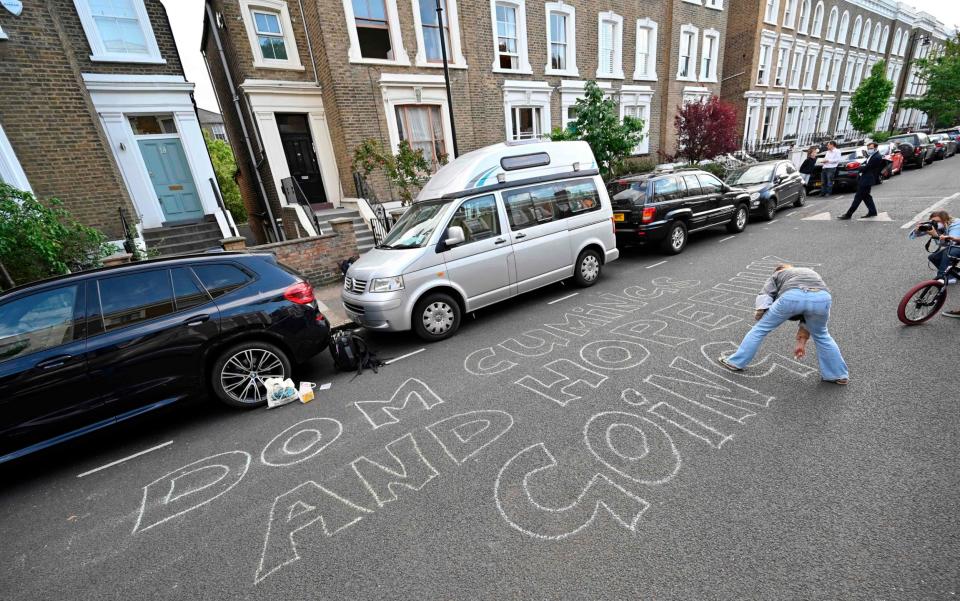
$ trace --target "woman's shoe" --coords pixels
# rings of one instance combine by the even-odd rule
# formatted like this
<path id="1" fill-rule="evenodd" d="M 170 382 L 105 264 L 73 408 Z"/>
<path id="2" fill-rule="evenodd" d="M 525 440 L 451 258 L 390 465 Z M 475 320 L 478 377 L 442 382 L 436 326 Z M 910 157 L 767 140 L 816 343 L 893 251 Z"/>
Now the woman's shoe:
<path id="1" fill-rule="evenodd" d="M 736 366 L 728 362 L 728 361 L 725 357 L 721 356 L 717 359 L 718 362 L 730 371 L 739 372 L 743 371 L 743 369 Z"/>
<path id="2" fill-rule="evenodd" d="M 842 385 L 840 386 L 846 385 L 850 382 L 848 378 L 839 378 L 841 379 L 831 380 L 824 380 L 825 382 L 832 383 L 838 385 Z"/>

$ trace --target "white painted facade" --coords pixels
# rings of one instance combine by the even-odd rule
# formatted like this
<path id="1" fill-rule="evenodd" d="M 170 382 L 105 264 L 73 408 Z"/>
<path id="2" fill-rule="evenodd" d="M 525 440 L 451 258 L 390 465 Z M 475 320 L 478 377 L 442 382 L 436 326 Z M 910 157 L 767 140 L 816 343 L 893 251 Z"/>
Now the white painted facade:
<path id="1" fill-rule="evenodd" d="M 84 83 L 89 93 L 111 150 L 140 221 L 140 227 L 147 229 L 163 226 L 165 220 L 161 206 L 129 120 L 130 115 L 172 115 L 194 182 L 204 215 L 214 216 L 224 237 L 231 236 L 230 216 L 221 210 L 210 180 L 216 180 L 191 97 L 194 85 L 180 76 L 155 75 L 83 74 Z"/>

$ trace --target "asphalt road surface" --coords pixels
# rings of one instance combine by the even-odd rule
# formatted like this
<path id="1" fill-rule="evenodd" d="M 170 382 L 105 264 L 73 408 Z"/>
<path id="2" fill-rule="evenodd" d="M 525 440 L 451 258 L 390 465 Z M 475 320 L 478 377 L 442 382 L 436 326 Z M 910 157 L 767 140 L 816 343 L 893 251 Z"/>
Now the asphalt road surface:
<path id="1" fill-rule="evenodd" d="M 772 223 L 755 222 L 734 238 L 721 229 L 697 236 L 680 257 L 628 250 L 589 290 L 556 285 L 466 318 L 460 334 L 448 341 L 425 346 L 410 335 L 370 335 L 381 357 L 399 359 L 376 374 L 335 374 L 327 355 L 302 368 L 300 378 L 333 385 L 310 404 L 237 413 L 209 402 L 193 404 L 23 460 L 0 471 L 0 599 L 18 599 L 845 599 L 951 599 L 960 587 L 958 321 L 938 317 L 925 325 L 906 329 L 896 320 L 896 304 L 907 287 L 930 276 L 921 243 L 907 240 L 902 224 L 957 191 L 959 159 L 951 159 L 875 187 L 875 197 L 890 221 L 809 220 L 811 216 L 845 211 L 850 193 L 780 212 Z M 848 387 L 821 382 L 814 352 L 801 362 L 791 360 L 793 328 L 789 323 L 769 337 L 752 370 L 734 375 L 717 366 L 713 357 L 733 348 L 750 326 L 753 296 L 780 260 L 817 266 L 835 295 L 831 329 L 852 369 Z M 960 198 L 940 203 L 960 214 Z M 959 292 L 946 305 L 960 306 Z"/>

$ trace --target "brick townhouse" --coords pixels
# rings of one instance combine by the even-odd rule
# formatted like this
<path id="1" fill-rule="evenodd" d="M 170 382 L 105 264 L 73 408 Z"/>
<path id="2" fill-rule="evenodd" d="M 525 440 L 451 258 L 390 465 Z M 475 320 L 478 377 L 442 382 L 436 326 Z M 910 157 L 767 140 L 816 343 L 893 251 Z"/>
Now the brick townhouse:
<path id="1" fill-rule="evenodd" d="M 210 180 L 215 176 L 203 141 L 192 98 L 193 83 L 187 83 L 163 4 L 158 0 L 47 0 L 43 2 L 27 2 L 18 16 L 0 8 L 0 180 L 45 198 L 58 197 L 81 222 L 101 230 L 113 241 L 125 237 L 118 210 L 122 208 L 129 223 L 136 223 L 149 246 L 182 251 L 193 245 L 212 245 L 229 234 L 228 217 L 222 212 Z"/>
<path id="2" fill-rule="evenodd" d="M 281 181 L 294 176 L 311 202 L 340 206 L 344 198 L 356 195 L 352 172 L 352 155 L 359 142 L 372 137 L 391 149 L 406 139 L 436 165 L 442 155 L 453 155 L 453 135 L 443 79 L 440 36 L 446 39 L 458 149 L 462 153 L 500 141 L 539 138 L 574 118 L 573 107 L 588 81 L 595 80 L 617 102 L 621 114 L 644 118 L 647 136 L 635 152 L 654 157 L 674 149 L 673 118 L 681 102 L 719 93 L 728 10 L 723 0 L 556 0 L 443 0 L 444 22 L 439 26 L 435 0 L 208 0 L 202 47 L 240 168 L 240 184 L 251 214 L 305 218 L 285 197 Z M 382 182 L 373 182 L 380 199 L 391 196 Z M 270 231 L 261 225 L 253 231 Z"/>
<path id="3" fill-rule="evenodd" d="M 886 60 L 886 75 L 895 85 L 887 109 L 878 121 L 877 130 L 890 128 L 898 100 L 923 94 L 924 89 L 916 77 L 913 60 L 937 51 L 948 34 L 946 28 L 933 17 L 894 0 L 739 0 L 731 5 L 726 40 L 728 62 L 736 66 L 723 75 L 722 98 L 738 107 L 739 124 L 746 142 L 791 139 L 815 134 L 842 137 L 853 134 L 849 114 L 852 94 L 877 61 Z M 902 110 L 892 127 L 917 128 L 926 126 L 926 116 L 915 110 Z"/>

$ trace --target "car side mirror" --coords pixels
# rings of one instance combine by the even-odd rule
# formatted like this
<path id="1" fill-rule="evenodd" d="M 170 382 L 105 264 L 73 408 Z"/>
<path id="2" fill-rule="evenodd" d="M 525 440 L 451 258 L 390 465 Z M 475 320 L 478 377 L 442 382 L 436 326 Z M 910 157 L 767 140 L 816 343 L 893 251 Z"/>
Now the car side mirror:
<path id="1" fill-rule="evenodd" d="M 721 191 L 722 193 L 726 193 L 730 191 L 731 189 L 731 187 L 724 183 L 724 184 L 721 185 Z"/>
<path id="2" fill-rule="evenodd" d="M 447 248 L 452 248 L 463 243 L 465 240 L 465 235 L 462 226 L 452 226 L 447 229 L 445 241 L 444 241 Z"/>

